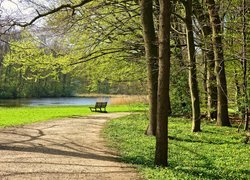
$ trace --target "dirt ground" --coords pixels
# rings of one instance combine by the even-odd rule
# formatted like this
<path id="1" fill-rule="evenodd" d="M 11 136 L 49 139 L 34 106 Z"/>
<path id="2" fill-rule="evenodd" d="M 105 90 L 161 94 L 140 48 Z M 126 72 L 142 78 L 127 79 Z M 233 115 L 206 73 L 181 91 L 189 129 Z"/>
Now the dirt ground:
<path id="1" fill-rule="evenodd" d="M 23 179 L 27 180 L 34 179 L 47 179 L 51 180 L 58 179 L 62 180 L 65 179 L 101 180 L 110 179 L 118 180 L 141 179 L 135 169 L 131 166 L 121 163 L 115 153 L 107 148 L 103 139 L 100 135 L 100 132 L 103 126 L 108 119 L 120 117 L 126 115 L 126 113 L 104 113 L 85 117 L 75 117 L 67 119 L 48 121 L 20 127 L 0 128 L 0 179 Z"/>

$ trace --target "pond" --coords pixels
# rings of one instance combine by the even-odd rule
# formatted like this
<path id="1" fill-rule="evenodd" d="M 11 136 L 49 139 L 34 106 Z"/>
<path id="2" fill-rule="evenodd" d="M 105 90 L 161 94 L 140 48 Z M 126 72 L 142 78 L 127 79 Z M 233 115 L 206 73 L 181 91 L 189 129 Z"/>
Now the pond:
<path id="1" fill-rule="evenodd" d="M 0 99 L 0 106 L 3 107 L 8 107 L 17 106 L 15 107 L 22 106 L 62 106 L 81 105 L 94 105 L 96 101 L 109 101 L 109 97 L 101 97 L 103 98 L 97 97 L 61 97 L 59 98 L 32 98 L 28 99 L 24 98 L 18 99 Z"/>

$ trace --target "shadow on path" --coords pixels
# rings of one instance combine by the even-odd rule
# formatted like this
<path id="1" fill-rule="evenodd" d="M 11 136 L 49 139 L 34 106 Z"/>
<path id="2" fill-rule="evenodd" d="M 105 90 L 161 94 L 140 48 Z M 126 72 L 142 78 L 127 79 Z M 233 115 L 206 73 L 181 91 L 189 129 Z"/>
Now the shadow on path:
<path id="1" fill-rule="evenodd" d="M 59 179 L 68 177 L 78 179 L 138 179 L 138 175 L 133 168 L 121 163 L 115 153 L 105 148 L 104 141 L 100 136 L 100 132 L 107 119 L 114 117 L 126 115 L 126 114 L 117 115 L 117 114 L 108 113 L 103 116 L 99 115 L 80 118 L 81 117 L 76 117 L 62 120 L 50 121 L 15 128 L 15 127 L 0 129 L 0 179 L 8 178 L 21 179 L 39 178 L 44 179 Z"/>

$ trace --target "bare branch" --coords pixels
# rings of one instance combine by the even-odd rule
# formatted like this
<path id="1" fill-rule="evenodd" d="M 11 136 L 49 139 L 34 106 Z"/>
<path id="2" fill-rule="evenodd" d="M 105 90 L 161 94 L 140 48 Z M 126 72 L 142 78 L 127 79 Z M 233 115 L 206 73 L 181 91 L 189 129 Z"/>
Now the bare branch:
<path id="1" fill-rule="evenodd" d="M 69 4 L 62 4 L 62 5 L 47 12 L 43 13 L 39 13 L 37 9 L 38 16 L 34 17 L 33 19 L 26 23 L 19 23 L 15 22 L 14 21 L 13 26 L 16 25 L 22 27 L 26 27 L 31 25 L 39 19 L 46 16 L 53 14 L 61 10 L 66 9 L 72 9 L 73 11 L 77 8 L 82 6 L 92 1 L 93 0 L 82 0 L 81 2 L 75 5 Z"/>

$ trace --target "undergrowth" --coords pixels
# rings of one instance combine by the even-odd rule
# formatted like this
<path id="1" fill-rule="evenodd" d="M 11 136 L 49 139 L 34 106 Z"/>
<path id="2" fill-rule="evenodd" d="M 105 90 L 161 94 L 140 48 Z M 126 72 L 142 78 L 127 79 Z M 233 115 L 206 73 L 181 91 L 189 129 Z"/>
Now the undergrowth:
<path id="1" fill-rule="evenodd" d="M 109 121 L 104 131 L 104 134 L 112 147 L 116 148 L 120 154 L 123 161 L 134 164 L 138 166 L 145 179 L 153 179 L 157 180 L 172 179 L 224 179 L 228 180 L 245 179 L 250 179 L 249 144 L 243 144 L 244 135 L 237 133 L 237 128 L 219 127 L 209 123 L 202 123 L 202 132 L 198 133 L 191 133 L 191 121 L 179 118 L 169 118 L 169 135 L 171 138 L 169 141 L 169 168 L 163 168 L 154 166 L 155 137 L 144 136 L 144 133 L 148 123 L 145 116 L 141 114 L 137 114 Z"/>

